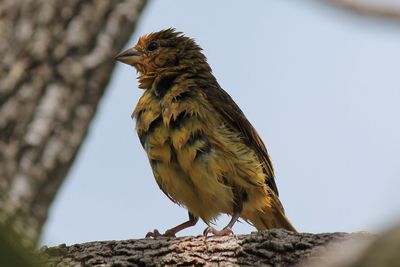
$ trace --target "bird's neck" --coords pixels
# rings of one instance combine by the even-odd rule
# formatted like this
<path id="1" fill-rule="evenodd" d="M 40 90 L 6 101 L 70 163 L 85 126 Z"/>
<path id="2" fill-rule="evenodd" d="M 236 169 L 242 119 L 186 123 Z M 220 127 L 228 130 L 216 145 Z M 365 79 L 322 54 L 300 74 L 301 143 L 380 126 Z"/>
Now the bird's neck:
<path id="1" fill-rule="evenodd" d="M 180 67 L 164 69 L 160 71 L 143 74 L 138 77 L 139 83 L 139 88 L 151 91 L 157 96 L 161 97 L 170 89 L 173 84 L 190 82 L 192 85 L 195 81 L 200 87 L 207 86 L 213 86 L 218 85 L 216 80 L 212 73 L 210 68 L 207 63 L 207 66 L 196 65 L 188 67 Z"/>

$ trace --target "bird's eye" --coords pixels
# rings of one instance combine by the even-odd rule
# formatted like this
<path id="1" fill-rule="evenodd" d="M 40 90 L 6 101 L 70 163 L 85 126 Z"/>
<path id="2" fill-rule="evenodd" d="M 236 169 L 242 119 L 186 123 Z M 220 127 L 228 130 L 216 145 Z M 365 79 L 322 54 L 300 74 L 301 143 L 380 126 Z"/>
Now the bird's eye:
<path id="1" fill-rule="evenodd" d="M 149 51 L 153 51 L 155 50 L 159 47 L 158 43 L 157 43 L 153 41 L 149 43 L 147 47 L 148 52 Z"/>

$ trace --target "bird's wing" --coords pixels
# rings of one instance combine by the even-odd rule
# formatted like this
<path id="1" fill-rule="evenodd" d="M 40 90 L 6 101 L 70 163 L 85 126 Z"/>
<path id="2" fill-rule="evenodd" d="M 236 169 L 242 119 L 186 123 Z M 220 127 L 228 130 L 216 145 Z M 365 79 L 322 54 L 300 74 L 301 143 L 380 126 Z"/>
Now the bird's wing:
<path id="1" fill-rule="evenodd" d="M 255 129 L 247 119 L 244 114 L 228 93 L 218 86 L 219 87 L 209 87 L 204 89 L 207 98 L 213 107 L 223 118 L 228 125 L 234 129 L 240 132 L 244 142 L 255 151 L 263 165 L 263 168 L 266 175 L 266 184 L 278 195 L 279 195 L 274 176 L 274 170 L 265 145 Z"/>

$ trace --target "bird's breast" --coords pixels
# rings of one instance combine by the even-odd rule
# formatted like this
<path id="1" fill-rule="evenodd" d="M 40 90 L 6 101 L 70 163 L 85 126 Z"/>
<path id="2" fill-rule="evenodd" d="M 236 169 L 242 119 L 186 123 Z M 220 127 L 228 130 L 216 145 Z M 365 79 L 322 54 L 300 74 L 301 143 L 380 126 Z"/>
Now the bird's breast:
<path id="1" fill-rule="evenodd" d="M 230 212 L 232 208 L 233 197 L 231 188 L 227 185 L 224 176 L 224 170 L 227 164 L 220 160 L 221 154 L 216 144 L 215 129 L 218 122 L 208 115 L 213 113 L 208 110 L 206 101 L 200 95 L 177 88 L 172 88 L 162 99 L 146 91 L 139 101 L 133 115 L 136 119 L 136 130 L 149 159 L 155 178 L 162 189 L 171 197 L 178 202 L 188 207 L 191 212 L 207 221 L 213 220 L 220 212 Z"/>
<path id="2" fill-rule="evenodd" d="M 212 147 L 210 143 L 210 135 L 213 122 L 204 122 L 207 120 L 206 111 L 199 96 L 184 90 L 177 88 L 173 89 L 161 99 L 157 95 L 153 94 L 149 91 L 146 91 L 140 100 L 133 114 L 136 119 L 136 129 L 142 144 L 148 155 L 150 160 L 160 161 L 167 164 L 174 160 L 179 160 L 184 165 L 188 167 L 189 163 L 200 157 L 212 152 Z"/>

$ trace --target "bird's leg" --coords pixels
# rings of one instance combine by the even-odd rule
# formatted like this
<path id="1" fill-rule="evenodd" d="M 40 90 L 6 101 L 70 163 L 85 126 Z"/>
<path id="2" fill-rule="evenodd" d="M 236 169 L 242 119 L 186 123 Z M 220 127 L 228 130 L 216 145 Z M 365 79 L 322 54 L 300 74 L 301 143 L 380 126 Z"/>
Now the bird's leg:
<path id="1" fill-rule="evenodd" d="M 234 212 L 230 221 L 222 230 L 218 230 L 211 226 L 208 226 L 203 232 L 203 234 L 206 238 L 210 233 L 213 234 L 215 236 L 227 236 L 233 234 L 232 228 L 233 226 L 239 218 L 241 214 L 242 208 L 242 201 L 237 201 L 234 208 Z"/>
<path id="2" fill-rule="evenodd" d="M 195 216 L 189 212 L 189 220 L 174 227 L 169 229 L 163 234 L 161 234 L 156 228 L 153 232 L 149 232 L 146 234 L 146 238 L 151 237 L 156 238 L 161 236 L 166 237 L 175 237 L 175 234 L 182 230 L 195 225 L 198 221 L 199 218 Z"/>

